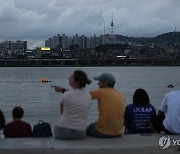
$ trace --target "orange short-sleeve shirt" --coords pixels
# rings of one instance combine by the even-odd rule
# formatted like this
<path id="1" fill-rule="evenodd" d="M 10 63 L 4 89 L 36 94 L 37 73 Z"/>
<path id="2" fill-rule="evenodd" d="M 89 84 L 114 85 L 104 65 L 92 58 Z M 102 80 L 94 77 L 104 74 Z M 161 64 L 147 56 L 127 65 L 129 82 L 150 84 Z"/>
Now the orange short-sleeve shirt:
<path id="1" fill-rule="evenodd" d="M 97 99 L 98 101 L 99 117 L 96 125 L 96 129 L 101 133 L 109 135 L 121 135 L 123 132 L 124 122 L 125 104 L 125 98 L 123 94 L 115 89 L 110 87 L 106 87 L 108 88 L 102 88 L 90 92 L 92 99 Z"/>

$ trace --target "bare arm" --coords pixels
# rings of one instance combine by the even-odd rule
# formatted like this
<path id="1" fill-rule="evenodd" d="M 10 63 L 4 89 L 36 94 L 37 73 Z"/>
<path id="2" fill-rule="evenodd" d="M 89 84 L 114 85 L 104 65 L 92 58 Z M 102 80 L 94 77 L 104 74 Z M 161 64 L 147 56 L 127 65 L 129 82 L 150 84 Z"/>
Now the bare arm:
<path id="1" fill-rule="evenodd" d="M 55 89 L 56 92 L 60 92 L 64 93 L 65 91 L 69 91 L 68 90 L 59 86 L 50 86 Z"/>
<path id="2" fill-rule="evenodd" d="M 161 110 L 158 110 L 158 116 L 160 116 L 165 117 L 164 111 L 163 113 Z"/>

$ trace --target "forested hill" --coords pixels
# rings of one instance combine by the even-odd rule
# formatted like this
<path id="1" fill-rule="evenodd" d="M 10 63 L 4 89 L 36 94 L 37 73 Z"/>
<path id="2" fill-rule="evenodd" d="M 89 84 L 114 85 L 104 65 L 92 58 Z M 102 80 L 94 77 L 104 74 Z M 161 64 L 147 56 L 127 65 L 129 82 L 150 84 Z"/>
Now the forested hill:
<path id="1" fill-rule="evenodd" d="M 118 41 L 127 42 L 129 41 L 130 42 L 142 44 L 154 43 L 157 44 L 166 43 L 166 42 L 171 44 L 174 43 L 180 43 L 180 32 L 168 32 L 170 33 L 165 33 L 157 36 L 155 37 L 149 38 L 151 37 L 145 38 L 147 37 L 134 38 L 136 37 L 129 37 L 120 35 L 116 35 L 116 38 Z"/>

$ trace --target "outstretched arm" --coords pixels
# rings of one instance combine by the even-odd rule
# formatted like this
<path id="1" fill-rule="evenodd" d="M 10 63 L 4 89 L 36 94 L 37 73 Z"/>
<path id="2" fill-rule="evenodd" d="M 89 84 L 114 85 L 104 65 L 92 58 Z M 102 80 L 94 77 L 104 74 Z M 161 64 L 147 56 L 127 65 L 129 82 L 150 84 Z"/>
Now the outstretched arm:
<path id="1" fill-rule="evenodd" d="M 60 92 L 64 93 L 65 91 L 69 91 L 68 90 L 59 86 L 50 86 L 55 89 L 56 92 Z"/>

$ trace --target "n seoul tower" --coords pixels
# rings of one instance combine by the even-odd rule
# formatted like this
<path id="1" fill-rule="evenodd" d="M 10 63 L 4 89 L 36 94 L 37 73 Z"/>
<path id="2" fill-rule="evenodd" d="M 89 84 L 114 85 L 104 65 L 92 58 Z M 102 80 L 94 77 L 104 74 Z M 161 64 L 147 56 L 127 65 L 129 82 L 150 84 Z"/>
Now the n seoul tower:
<path id="1" fill-rule="evenodd" d="M 113 18 L 113 13 L 112 15 L 112 20 L 111 25 L 112 29 L 111 34 L 113 34 L 113 25 L 114 27 Z"/>

